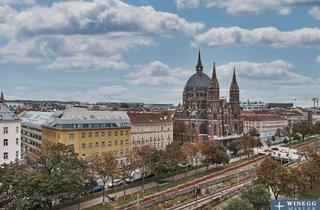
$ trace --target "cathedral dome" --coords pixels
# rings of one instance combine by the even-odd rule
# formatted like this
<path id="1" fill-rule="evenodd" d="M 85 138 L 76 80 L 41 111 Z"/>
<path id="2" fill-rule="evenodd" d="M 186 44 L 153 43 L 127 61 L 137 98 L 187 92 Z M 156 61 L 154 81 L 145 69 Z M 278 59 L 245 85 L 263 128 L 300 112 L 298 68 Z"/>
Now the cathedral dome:
<path id="1" fill-rule="evenodd" d="M 187 82 L 185 87 L 185 91 L 194 91 L 192 90 L 201 91 L 207 91 L 209 85 L 211 80 L 210 79 L 205 73 L 201 72 L 197 72 L 191 76 Z"/>

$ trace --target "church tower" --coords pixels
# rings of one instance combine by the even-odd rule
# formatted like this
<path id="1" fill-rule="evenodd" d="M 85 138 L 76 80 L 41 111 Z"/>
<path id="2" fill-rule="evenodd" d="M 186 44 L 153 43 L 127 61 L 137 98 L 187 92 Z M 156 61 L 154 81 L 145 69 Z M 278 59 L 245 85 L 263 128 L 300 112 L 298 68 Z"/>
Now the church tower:
<path id="1" fill-rule="evenodd" d="M 209 138 L 215 136 L 220 136 L 221 134 L 221 129 L 220 131 L 221 124 L 221 120 L 220 111 L 221 113 L 220 106 L 220 92 L 219 83 L 216 74 L 216 69 L 215 64 L 214 62 L 213 66 L 211 82 L 210 83 L 207 90 L 207 109 L 209 124 Z"/>
<path id="2" fill-rule="evenodd" d="M 239 85 L 238 87 L 236 76 L 235 69 L 234 67 L 232 80 L 230 88 L 230 99 L 229 99 L 231 111 L 231 117 L 232 131 L 235 133 L 241 133 L 240 116 L 240 99 L 239 94 L 240 96 Z"/>

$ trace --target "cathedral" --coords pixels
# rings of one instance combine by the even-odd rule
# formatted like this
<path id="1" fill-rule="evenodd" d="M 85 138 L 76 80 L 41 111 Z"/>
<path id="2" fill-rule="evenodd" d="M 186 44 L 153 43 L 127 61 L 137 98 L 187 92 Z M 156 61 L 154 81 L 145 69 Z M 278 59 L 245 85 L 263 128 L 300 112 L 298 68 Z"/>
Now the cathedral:
<path id="1" fill-rule="evenodd" d="M 196 72 L 188 80 L 183 91 L 183 100 L 182 107 L 179 103 L 179 110 L 176 117 L 176 120 L 183 121 L 190 123 L 196 131 L 197 140 L 227 140 L 231 140 L 239 137 L 243 130 L 243 124 L 240 118 L 240 104 L 239 95 L 240 93 L 235 72 L 234 69 L 229 94 L 229 103 L 225 97 L 220 97 L 220 89 L 219 82 L 216 75 L 216 68 L 214 63 L 213 66 L 211 78 L 204 73 L 202 64 L 200 51 L 199 50 Z M 226 141 L 222 143 L 228 143 Z"/>

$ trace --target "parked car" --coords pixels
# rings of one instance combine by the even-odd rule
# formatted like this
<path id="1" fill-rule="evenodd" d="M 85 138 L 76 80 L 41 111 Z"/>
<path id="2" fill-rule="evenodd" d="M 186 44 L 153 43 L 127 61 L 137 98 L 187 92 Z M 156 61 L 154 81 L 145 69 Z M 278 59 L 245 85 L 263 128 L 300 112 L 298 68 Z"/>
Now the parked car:
<path id="1" fill-rule="evenodd" d="M 106 185 L 110 188 L 111 188 L 119 186 L 123 184 L 123 180 L 119 179 L 114 179 L 114 180 Z"/>
<path id="2" fill-rule="evenodd" d="M 192 167 L 192 163 L 189 163 L 185 164 L 179 163 L 178 166 L 182 168 L 185 168 Z"/>
<path id="3" fill-rule="evenodd" d="M 127 183 L 131 183 L 137 180 L 140 180 L 142 178 L 142 174 L 141 174 L 140 170 L 137 169 L 137 170 L 132 171 L 130 174 L 125 180 Z"/>
<path id="4" fill-rule="evenodd" d="M 104 187 L 103 185 L 98 185 L 88 191 L 91 193 L 94 193 L 103 191 Z"/>

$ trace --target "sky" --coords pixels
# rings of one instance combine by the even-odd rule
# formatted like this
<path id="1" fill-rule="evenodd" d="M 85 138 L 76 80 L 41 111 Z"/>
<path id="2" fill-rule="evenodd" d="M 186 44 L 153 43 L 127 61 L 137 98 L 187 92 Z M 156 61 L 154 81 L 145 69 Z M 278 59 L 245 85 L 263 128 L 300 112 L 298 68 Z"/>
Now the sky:
<path id="1" fill-rule="evenodd" d="M 4 91 L 6 99 L 55 100 L 93 102 L 111 101 L 119 102 L 170 103 L 177 104 L 181 100 L 183 89 L 189 77 L 195 72 L 198 51 L 200 48 L 205 74 L 211 75 L 213 62 L 215 62 L 220 86 L 221 95 L 228 97 L 233 68 L 235 68 L 240 88 L 240 97 L 242 101 L 293 102 L 297 105 L 311 104 L 313 97 L 319 97 L 320 77 L 320 0 L 122 0 L 65 0 L 0 0 L 0 90 Z"/>

